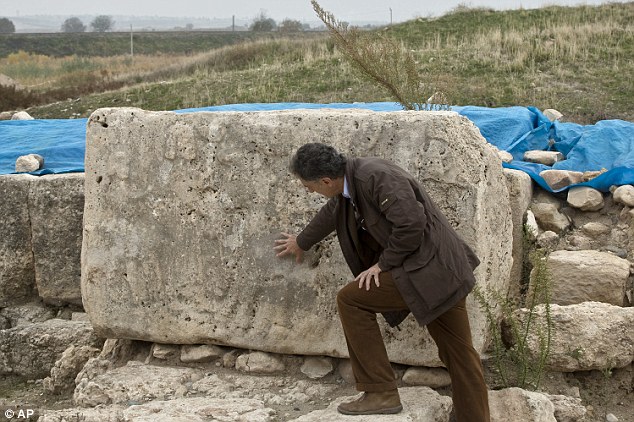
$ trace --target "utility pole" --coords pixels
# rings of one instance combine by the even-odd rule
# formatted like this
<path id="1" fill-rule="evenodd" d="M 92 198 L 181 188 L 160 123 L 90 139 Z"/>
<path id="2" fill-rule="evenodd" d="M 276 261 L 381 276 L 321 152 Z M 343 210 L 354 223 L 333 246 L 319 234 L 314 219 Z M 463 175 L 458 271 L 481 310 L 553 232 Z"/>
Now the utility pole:
<path id="1" fill-rule="evenodd" d="M 392 9 L 391 7 L 389 8 L 390 14 L 390 25 L 391 27 L 393 22 L 392 17 Z"/>
<path id="2" fill-rule="evenodd" d="M 133 33 L 132 24 L 130 24 L 130 53 L 132 58 L 134 54 L 133 43 Z"/>
<path id="3" fill-rule="evenodd" d="M 235 32 L 235 15 L 233 15 L 232 18 L 232 32 Z"/>

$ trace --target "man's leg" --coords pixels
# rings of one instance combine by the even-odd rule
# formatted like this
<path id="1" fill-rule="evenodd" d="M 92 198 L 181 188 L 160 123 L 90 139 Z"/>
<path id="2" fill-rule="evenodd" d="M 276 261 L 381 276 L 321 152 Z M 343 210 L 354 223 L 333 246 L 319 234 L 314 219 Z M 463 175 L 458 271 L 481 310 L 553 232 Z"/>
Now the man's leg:
<path id="1" fill-rule="evenodd" d="M 438 346 L 440 358 L 448 369 L 451 379 L 453 404 L 457 422 L 489 422 L 488 390 L 484 380 L 483 369 L 479 354 L 473 347 L 469 322 L 464 299 L 426 326 L 430 334 Z"/>
<path id="2" fill-rule="evenodd" d="M 343 413 L 356 414 L 371 414 L 375 410 L 388 410 L 380 413 L 396 413 L 402 409 L 396 388 L 397 386 L 393 370 L 390 364 L 378 324 L 376 314 L 382 312 L 408 309 L 396 287 L 389 272 L 382 272 L 379 279 L 381 286 L 372 285 L 370 290 L 360 289 L 357 282 L 350 283 L 340 290 L 337 296 L 337 302 L 339 313 L 347 343 L 353 372 L 355 376 L 357 390 L 367 392 L 358 402 L 342 404 L 338 410 Z"/>

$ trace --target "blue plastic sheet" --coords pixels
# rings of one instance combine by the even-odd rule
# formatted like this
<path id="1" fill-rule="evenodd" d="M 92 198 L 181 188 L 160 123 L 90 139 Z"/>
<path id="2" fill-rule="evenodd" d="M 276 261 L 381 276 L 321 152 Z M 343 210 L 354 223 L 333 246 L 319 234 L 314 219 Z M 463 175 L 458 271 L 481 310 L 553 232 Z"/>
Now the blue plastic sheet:
<path id="1" fill-rule="evenodd" d="M 515 159 L 510 163 L 504 163 L 505 167 L 524 171 L 546 190 L 553 191 L 538 174 L 545 169 L 555 169 L 581 171 L 591 171 L 606 170 L 603 174 L 590 181 L 577 185 L 590 186 L 602 191 L 607 191 L 611 185 L 634 184 L 634 123 L 620 120 L 605 120 L 592 125 L 580 125 L 573 123 L 551 122 L 539 109 L 532 107 L 519 107 L 491 108 L 471 106 L 456 107 L 452 109 L 470 119 L 479 129 L 485 139 L 502 150 L 510 152 Z M 21 155 L 36 153 L 45 157 L 45 168 L 30 174 L 46 174 L 84 171 L 85 137 L 87 119 L 58 120 L 0 121 L 0 174 L 14 173 L 16 159 Z M 398 103 L 388 102 L 369 103 L 334 103 L 326 104 L 304 103 L 263 103 L 237 104 L 178 110 L 177 113 L 188 113 L 204 111 L 252 111 L 331 108 L 337 109 L 348 108 L 367 109 L 377 111 L 397 111 L 403 109 Z M 560 152 L 567 158 L 551 167 L 522 161 L 524 153 L 529 150 L 554 150 Z"/>

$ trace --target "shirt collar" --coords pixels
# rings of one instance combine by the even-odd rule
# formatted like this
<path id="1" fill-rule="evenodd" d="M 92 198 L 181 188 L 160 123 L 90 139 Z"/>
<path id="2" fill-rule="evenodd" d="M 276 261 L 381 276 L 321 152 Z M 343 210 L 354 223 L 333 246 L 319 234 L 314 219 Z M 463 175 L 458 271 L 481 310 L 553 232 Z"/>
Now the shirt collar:
<path id="1" fill-rule="evenodd" d="M 351 199 L 351 197 L 349 193 L 348 185 L 346 176 L 344 175 L 343 193 L 341 194 L 346 198 Z"/>

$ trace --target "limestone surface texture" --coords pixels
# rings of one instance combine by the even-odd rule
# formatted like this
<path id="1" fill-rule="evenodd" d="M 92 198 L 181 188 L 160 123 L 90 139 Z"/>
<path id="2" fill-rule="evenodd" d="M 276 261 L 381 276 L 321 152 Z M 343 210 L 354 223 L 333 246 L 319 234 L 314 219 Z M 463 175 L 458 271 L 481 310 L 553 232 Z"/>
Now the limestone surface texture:
<path id="1" fill-rule="evenodd" d="M 568 305 L 591 301 L 610 303 L 619 306 L 624 306 L 625 294 L 626 287 L 630 273 L 630 264 L 628 260 L 619 257 L 611 253 L 592 250 L 571 251 L 560 250 L 552 252 L 548 257 L 547 266 L 551 281 L 551 302 L 562 305 Z"/>
<path id="2" fill-rule="evenodd" d="M 527 346 L 533 359 L 537 359 L 540 352 L 540 335 L 546 332 L 546 324 L 549 318 L 553 328 L 549 354 L 546 364 L 547 369 L 552 371 L 569 372 L 596 370 L 605 370 L 627 366 L 634 361 L 634 308 L 616 306 L 599 302 L 585 302 L 580 304 L 564 306 L 552 304 L 549 317 L 545 305 L 538 305 L 532 318 L 535 329 L 531 330 L 527 339 Z M 529 310 L 524 308 L 515 312 L 522 324 L 526 321 L 530 314 Z"/>
<path id="3" fill-rule="evenodd" d="M 29 189 L 30 181 L 36 177 L 27 175 L 2 175 L 0 181 L 0 308 L 18 304 L 36 295 L 35 278 L 31 240 L 31 231 L 28 204 Z"/>
<path id="4" fill-rule="evenodd" d="M 36 282 L 38 294 L 45 302 L 57 305 L 69 303 L 81 305 L 81 272 L 80 261 L 84 198 L 84 173 L 72 173 L 57 175 L 45 175 L 32 180 L 30 189 L 29 202 Z"/>
<path id="5" fill-rule="evenodd" d="M 289 158 L 301 144 L 316 141 L 325 142 L 352 156 L 377 156 L 392 160 L 419 179 L 482 262 L 475 272 L 481 288 L 507 291 L 511 263 L 512 225 L 508 194 L 499 158 L 470 121 L 452 112 L 374 112 L 362 110 L 303 110 L 241 113 L 231 112 L 177 114 L 125 109 L 99 109 L 90 116 L 87 131 L 84 227 L 82 250 L 82 293 L 84 306 L 98 335 L 108 338 L 126 338 L 173 344 L 215 344 L 277 353 L 347 357 L 347 350 L 336 312 L 335 295 L 352 278 L 334 236 L 317 245 L 298 266 L 293 259 L 276 259 L 272 248 L 281 231 L 299 232 L 324 203 L 324 198 L 307 192 L 288 172 Z M 401 326 L 401 331 L 384 327 L 389 356 L 394 362 L 424 366 L 440 366 L 433 341 L 411 316 Z M 476 349 L 483 350 L 486 340 L 486 319 L 471 296 L 468 301 Z"/>

